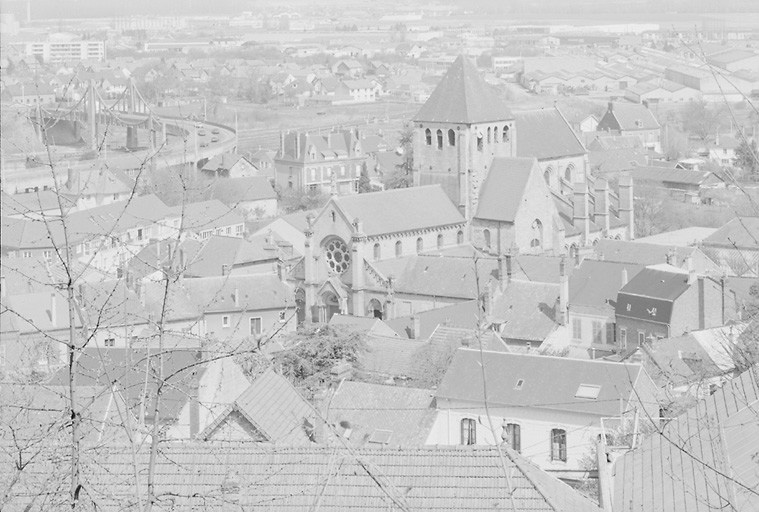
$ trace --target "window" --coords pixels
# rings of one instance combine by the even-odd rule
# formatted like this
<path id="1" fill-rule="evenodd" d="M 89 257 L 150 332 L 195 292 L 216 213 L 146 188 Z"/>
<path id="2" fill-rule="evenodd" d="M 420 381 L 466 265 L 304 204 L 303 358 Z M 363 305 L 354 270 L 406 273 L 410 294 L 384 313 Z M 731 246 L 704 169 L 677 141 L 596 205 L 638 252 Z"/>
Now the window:
<path id="1" fill-rule="evenodd" d="M 491 235 L 489 230 L 485 229 L 483 232 L 484 237 L 484 241 L 485 247 L 489 249 L 491 246 Z"/>
<path id="2" fill-rule="evenodd" d="M 490 127 L 488 127 L 487 130 L 487 143 L 490 144 L 492 140 L 492 131 Z"/>
<path id="3" fill-rule="evenodd" d="M 437 237 L 437 248 L 440 249 L 443 247 L 444 243 L 444 238 L 442 234 L 438 234 Z"/>
<path id="4" fill-rule="evenodd" d="M 107 347 L 115 347 L 115 338 L 106 338 L 104 341 L 104 346 Z"/>
<path id="5" fill-rule="evenodd" d="M 517 452 L 521 452 L 521 428 L 519 424 L 509 423 L 506 426 L 506 431 L 511 449 Z"/>
<path id="6" fill-rule="evenodd" d="M 546 184 L 550 186 L 551 182 L 551 168 L 549 167 L 544 173 L 544 180 L 546 183 Z"/>
<path id="7" fill-rule="evenodd" d="M 395 253 L 396 257 L 398 257 L 402 256 L 403 252 L 402 243 L 401 241 L 397 241 L 395 245 Z"/>
<path id="8" fill-rule="evenodd" d="M 139 241 L 143 240 L 143 231 L 142 229 L 138 229 L 137 232 L 137 240 Z"/>
<path id="9" fill-rule="evenodd" d="M 520 390 L 523 388 L 524 380 L 525 379 L 518 379 L 515 385 L 514 389 L 516 390 Z"/>
<path id="10" fill-rule="evenodd" d="M 432 138 L 431 131 L 429 128 L 425 130 L 425 133 L 426 145 L 431 146 L 432 144 Z"/>
<path id="11" fill-rule="evenodd" d="M 436 133 L 437 143 L 437 149 L 442 149 L 443 147 L 443 134 L 442 130 L 438 129 Z"/>
<path id="12" fill-rule="evenodd" d="M 464 238 L 463 231 L 458 231 L 457 234 L 457 245 L 460 245 L 464 243 Z"/>
<path id="13" fill-rule="evenodd" d="M 344 273 L 348 269 L 350 262 L 350 254 L 347 245 L 341 240 L 337 238 L 334 238 L 325 245 L 326 260 L 331 270 L 339 274 Z"/>
<path id="14" fill-rule="evenodd" d="M 609 323 L 607 324 L 606 325 L 606 343 L 609 344 L 613 344 L 615 340 L 615 328 L 614 324 L 610 323 Z"/>
<path id="15" fill-rule="evenodd" d="M 597 385 L 584 384 L 580 384 L 576 392 L 575 397 L 577 398 L 590 399 L 594 400 L 598 398 L 600 391 L 601 387 Z"/>
<path id="16" fill-rule="evenodd" d="M 52 251 L 50 250 L 44 250 L 43 253 L 43 258 L 48 262 L 50 262 L 52 259 Z"/>
<path id="17" fill-rule="evenodd" d="M 260 317 L 254 317 L 249 319 L 250 325 L 250 335 L 260 335 L 262 331 L 262 321 Z"/>
<path id="18" fill-rule="evenodd" d="M 601 321 L 595 321 L 595 319 L 592 323 L 593 337 L 593 343 L 599 344 L 603 344 L 603 325 Z"/>
<path id="19" fill-rule="evenodd" d="M 225 234 L 227 235 L 231 235 L 231 226 L 227 226 L 229 227 L 226 227 Z"/>
<path id="20" fill-rule="evenodd" d="M 627 332 L 625 328 L 620 328 L 620 333 L 619 331 L 620 337 L 619 336 L 620 345 L 624 348 L 628 347 L 627 346 Z"/>
<path id="21" fill-rule="evenodd" d="M 477 137 L 477 150 L 481 152 L 483 151 L 483 134 L 480 132 L 478 132 Z"/>
<path id="22" fill-rule="evenodd" d="M 552 461 L 559 461 L 566 462 L 567 458 L 566 431 L 562 429 L 551 429 L 551 443 L 550 456 Z"/>
<path id="23" fill-rule="evenodd" d="M 420 236 L 416 241 L 416 251 L 417 253 L 421 253 L 423 250 L 423 240 Z"/>
<path id="24" fill-rule="evenodd" d="M 535 219 L 532 225 L 532 239 L 530 243 L 531 247 L 538 249 L 542 247 L 543 235 L 543 224 L 539 219 Z"/>
<path id="25" fill-rule="evenodd" d="M 577 340 L 581 340 L 582 338 L 582 322 L 580 318 L 574 318 L 572 322 L 573 330 L 573 339 Z"/>
<path id="26" fill-rule="evenodd" d="M 565 173 L 564 177 L 567 182 L 572 183 L 573 181 L 573 177 L 574 165 L 570 164 L 566 169 L 564 175 Z"/>
<path id="27" fill-rule="evenodd" d="M 227 328 L 230 326 L 230 318 L 228 315 L 224 315 L 223 317 L 222 315 L 222 327 Z"/>
<path id="28" fill-rule="evenodd" d="M 456 143 L 455 138 L 455 133 L 453 129 L 449 129 L 448 132 L 448 145 L 453 147 Z"/>
<path id="29" fill-rule="evenodd" d="M 503 128 L 502 135 L 502 140 L 504 143 L 509 141 L 509 128 L 508 126 L 504 126 Z"/>
<path id="30" fill-rule="evenodd" d="M 373 247 L 373 252 L 374 260 L 376 261 L 380 259 L 381 257 L 381 247 L 379 243 L 375 243 Z"/>
<path id="31" fill-rule="evenodd" d="M 244 229 L 244 225 L 241 224 L 236 226 L 236 233 L 239 237 L 240 236 L 243 234 Z"/>
<path id="32" fill-rule="evenodd" d="M 645 341 L 645 333 L 641 331 L 638 331 L 638 343 L 639 345 L 643 345 Z"/>
<path id="33" fill-rule="evenodd" d="M 496 126 L 494 129 L 494 141 L 495 143 L 499 143 L 500 142 L 499 135 L 499 128 Z"/>
<path id="34" fill-rule="evenodd" d="M 472 445 L 476 444 L 476 420 L 469 418 L 465 418 L 461 420 L 461 445 Z"/>

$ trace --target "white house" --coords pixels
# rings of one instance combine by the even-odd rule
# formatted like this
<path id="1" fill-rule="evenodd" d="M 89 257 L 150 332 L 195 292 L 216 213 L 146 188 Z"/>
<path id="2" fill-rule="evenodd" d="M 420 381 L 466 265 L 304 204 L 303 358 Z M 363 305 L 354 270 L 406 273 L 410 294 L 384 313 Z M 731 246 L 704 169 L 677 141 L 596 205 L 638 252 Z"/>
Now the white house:
<path id="1" fill-rule="evenodd" d="M 437 416 L 427 440 L 430 445 L 490 445 L 502 442 L 501 431 L 507 431 L 509 445 L 544 470 L 562 471 L 562 477 L 571 478 L 572 470 L 583 471 L 582 459 L 593 454 L 592 447 L 603 432 L 611 442 L 615 435 L 629 433 L 636 422 L 640 425 L 650 419 L 658 420 L 659 408 L 656 398 L 656 386 L 641 365 L 606 362 L 461 348 L 456 353 L 436 393 Z"/>

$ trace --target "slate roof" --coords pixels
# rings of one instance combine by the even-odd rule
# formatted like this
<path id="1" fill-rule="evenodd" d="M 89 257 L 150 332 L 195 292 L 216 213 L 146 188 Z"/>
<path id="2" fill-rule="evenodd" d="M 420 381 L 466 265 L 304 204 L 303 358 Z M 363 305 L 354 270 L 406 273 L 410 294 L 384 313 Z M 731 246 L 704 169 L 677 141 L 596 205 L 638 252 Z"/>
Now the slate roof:
<path id="1" fill-rule="evenodd" d="M 599 512 L 597 506 L 570 487 L 544 472 L 508 448 L 503 450 L 503 459 L 495 447 L 432 447 L 397 449 L 357 449 L 351 452 L 333 446 L 281 447 L 234 443 L 167 443 L 161 445 L 156 461 L 155 486 L 163 509 L 216 511 L 229 510 L 231 503 L 244 510 L 300 511 L 318 507 L 326 511 L 386 511 L 391 510 L 479 512 L 486 509 L 509 510 L 513 504 L 519 511 L 550 512 Z M 127 446 L 88 450 L 82 459 L 82 480 L 88 482 L 87 498 L 97 496 L 98 509 L 106 511 L 136 508 L 132 451 Z M 64 478 L 67 461 L 61 456 L 65 447 L 50 447 L 25 468 L 22 479 L 13 487 L 10 497 L 14 506 L 22 507 L 43 492 L 48 504 L 64 506 L 67 494 Z M 0 481 L 7 481 L 14 466 L 3 458 L 0 464 Z M 138 467 L 147 467 L 149 454 L 145 448 L 136 453 Z M 147 486 L 147 472 L 139 472 L 141 489 Z"/>
<path id="2" fill-rule="evenodd" d="M 739 512 L 755 512 L 759 503 L 759 473 L 756 469 L 755 455 L 759 450 L 759 424 L 756 420 L 756 410 L 759 405 L 759 367 L 754 366 L 665 425 L 661 430 L 642 439 L 640 446 L 615 459 L 612 471 L 614 484 L 613 505 L 615 511 L 628 512 L 645 510 L 652 512 L 714 512 L 728 510 Z"/>
<path id="3" fill-rule="evenodd" d="M 600 239 L 596 249 L 596 254 L 602 259 L 606 261 L 635 264 L 645 266 L 666 263 L 668 253 L 673 252 L 675 266 L 681 267 L 685 265 L 688 257 L 692 258 L 695 270 L 699 273 L 705 273 L 717 267 L 705 256 L 699 254 L 700 250 L 695 247 L 687 247 L 654 243 L 648 243 L 640 241 L 627 241 L 607 239 Z"/>
<path id="4" fill-rule="evenodd" d="M 222 269 L 223 265 L 227 265 L 231 268 L 240 247 L 245 242 L 242 238 L 227 236 L 212 236 L 202 242 L 202 245 L 197 250 L 185 255 L 186 261 L 184 275 L 188 277 L 205 277 L 218 276 L 222 275 Z M 180 246 L 180 250 L 187 252 L 188 246 L 193 244 L 188 244 L 183 241 Z"/>
<path id="5" fill-rule="evenodd" d="M 499 334 L 506 342 L 513 341 L 532 341 L 540 343 L 545 340 L 548 335 L 556 329 L 555 307 L 558 301 L 560 288 L 557 284 L 512 280 L 501 294 L 497 294 L 493 300 L 492 309 L 492 321 L 502 324 Z"/>
<path id="6" fill-rule="evenodd" d="M 659 129 L 660 125 L 650 110 L 645 105 L 622 103 L 614 103 L 612 109 L 612 113 L 622 131 L 635 130 L 652 130 Z"/>
<path id="7" fill-rule="evenodd" d="M 351 381 L 343 381 L 326 401 L 325 416 L 330 424 L 344 428 L 346 421 L 351 431 L 347 442 L 353 446 L 380 447 L 384 446 L 393 447 L 401 446 L 410 447 L 424 446 L 435 418 L 434 395 L 433 390 Z M 371 436 L 378 430 L 389 432 L 389 437 L 386 443 L 378 443 Z"/>
<path id="8" fill-rule="evenodd" d="M 247 420 L 271 443 L 291 446 L 311 444 L 304 428 L 304 420 L 314 421 L 314 409 L 295 389 L 288 380 L 269 368 L 254 380 L 252 384 L 210 424 L 199 434 L 199 438 L 208 438 L 216 428 L 234 412 L 239 412 Z"/>
<path id="9" fill-rule="evenodd" d="M 711 235 L 703 240 L 704 246 L 713 246 L 754 250 L 759 249 L 759 217 L 737 217 L 732 219 Z"/>
<path id="10" fill-rule="evenodd" d="M 572 156 L 586 155 L 586 149 L 560 111 L 556 108 L 527 111 L 515 112 L 515 125 L 517 134 L 516 141 L 516 153 L 517 157 L 534 158 L 542 160 Z"/>
<path id="11" fill-rule="evenodd" d="M 213 230 L 219 227 L 225 227 L 244 223 L 244 218 L 238 213 L 218 200 L 212 198 L 212 200 L 189 203 L 183 206 L 179 205 L 171 208 L 172 213 L 178 217 L 182 217 L 182 228 L 187 231 L 198 233 L 208 230 Z"/>
<path id="12" fill-rule="evenodd" d="M 638 166 L 629 168 L 630 176 L 636 181 L 667 183 L 675 185 L 679 185 L 702 186 L 709 183 L 720 183 L 721 181 L 710 171 L 698 171 L 673 168 Z"/>
<path id="13" fill-rule="evenodd" d="M 422 229 L 463 224 L 465 220 L 439 184 L 430 186 L 414 187 L 336 197 L 332 200 L 346 215 L 351 222 L 357 218 L 362 222 L 364 233 L 369 236 L 397 233 Z M 329 202 L 319 215 L 324 215 L 330 206 Z"/>
<path id="14" fill-rule="evenodd" d="M 482 355 L 488 391 L 489 406 L 511 406 L 564 411 L 595 416 L 618 416 L 620 409 L 619 400 L 631 400 L 633 391 L 633 384 L 645 372 L 640 365 L 616 363 L 596 360 L 583 360 L 540 355 L 484 351 Z M 484 402 L 480 350 L 462 348 L 456 351 L 450 366 L 437 390 L 436 398 L 475 403 Z M 575 396 L 581 384 L 601 387 L 597 399 L 579 398 Z M 523 381 L 520 389 L 517 385 L 519 380 Z"/>
<path id="15" fill-rule="evenodd" d="M 502 222 L 514 223 L 518 211 L 523 202 L 523 196 L 531 174 L 538 165 L 534 158 L 494 158 L 484 184 L 482 185 L 477 210 L 475 217 L 479 219 L 492 220 Z"/>
<path id="16" fill-rule="evenodd" d="M 512 113 L 503 100 L 497 94 L 481 77 L 474 63 L 461 54 L 450 67 L 428 99 L 413 119 L 418 122 L 457 123 L 470 124 L 483 122 L 500 121 L 513 119 Z"/>
<path id="17" fill-rule="evenodd" d="M 132 192 L 135 187 L 134 181 L 120 171 L 114 171 L 105 168 L 97 170 L 72 171 L 71 178 L 67 182 L 63 192 L 64 194 L 85 196 L 90 195 L 98 195 L 127 194 Z"/>
<path id="18" fill-rule="evenodd" d="M 57 194 L 52 190 L 40 190 L 42 191 L 13 194 L 8 194 L 5 192 L 0 192 L 0 201 L 3 214 L 7 215 L 26 216 L 32 213 L 38 213 L 51 210 L 59 212 L 60 210 Z M 64 196 L 60 198 L 65 209 L 75 205 L 68 197 Z"/>
<path id="19" fill-rule="evenodd" d="M 665 324 L 669 323 L 674 306 L 674 301 L 689 289 L 690 285 L 688 281 L 689 276 L 687 272 L 681 272 L 667 271 L 650 268 L 645 268 L 632 278 L 619 292 L 615 312 L 618 317 L 638 318 L 642 320 Z"/>

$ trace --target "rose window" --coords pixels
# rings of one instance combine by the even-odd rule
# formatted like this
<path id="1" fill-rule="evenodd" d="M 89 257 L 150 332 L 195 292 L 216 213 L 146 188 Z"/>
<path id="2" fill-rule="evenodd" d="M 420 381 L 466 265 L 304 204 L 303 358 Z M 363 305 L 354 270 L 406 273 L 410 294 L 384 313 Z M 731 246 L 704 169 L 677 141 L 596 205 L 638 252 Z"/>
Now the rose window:
<path id="1" fill-rule="evenodd" d="M 331 270 L 339 274 L 343 273 L 348 269 L 350 262 L 350 254 L 347 245 L 342 241 L 338 239 L 333 239 L 325 246 L 326 260 Z"/>

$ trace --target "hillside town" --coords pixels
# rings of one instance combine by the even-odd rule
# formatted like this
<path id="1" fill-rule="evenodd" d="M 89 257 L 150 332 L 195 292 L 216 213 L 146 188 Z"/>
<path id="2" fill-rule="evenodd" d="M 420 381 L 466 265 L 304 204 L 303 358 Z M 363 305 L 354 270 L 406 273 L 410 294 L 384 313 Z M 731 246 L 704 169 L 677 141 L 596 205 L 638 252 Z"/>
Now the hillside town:
<path id="1" fill-rule="evenodd" d="M 0 511 L 366 511 L 759 512 L 759 12 L 753 3 L 736 0 L 717 14 L 678 1 L 611 1 L 600 13 L 591 0 L 486 3 L 294 2 L 219 2 L 218 12 L 151 14 L 115 9 L 107 17 L 66 0 L 70 13 L 57 15 L 30 0 L 0 0 L 0 137 Z"/>

